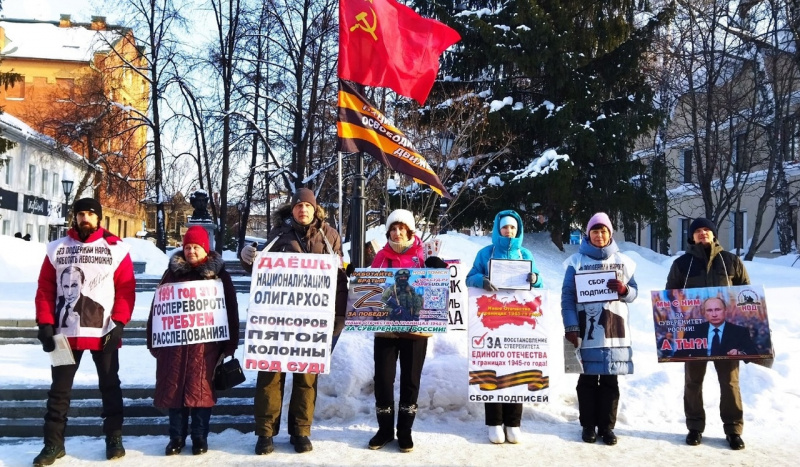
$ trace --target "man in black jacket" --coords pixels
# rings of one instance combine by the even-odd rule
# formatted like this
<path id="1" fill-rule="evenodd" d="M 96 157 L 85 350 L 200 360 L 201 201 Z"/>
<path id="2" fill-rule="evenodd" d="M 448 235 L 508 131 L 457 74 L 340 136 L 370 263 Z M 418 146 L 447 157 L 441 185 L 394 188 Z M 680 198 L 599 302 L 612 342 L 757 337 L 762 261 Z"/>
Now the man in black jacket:
<path id="1" fill-rule="evenodd" d="M 697 218 L 690 225 L 688 241 L 689 245 L 684 255 L 674 261 L 667 278 L 666 289 L 680 289 L 746 285 L 750 283 L 748 274 L 741 260 L 735 255 L 724 250 L 717 240 L 716 235 L 717 229 L 714 223 L 704 218 Z M 743 426 L 743 407 L 739 387 L 739 361 L 730 359 L 713 360 L 720 386 L 720 413 L 729 446 L 735 450 L 744 449 L 745 445 L 741 437 Z M 687 445 L 700 445 L 705 425 L 705 413 L 703 404 L 702 387 L 708 362 L 699 360 L 685 362 L 684 408 L 688 433 L 685 440 Z"/>

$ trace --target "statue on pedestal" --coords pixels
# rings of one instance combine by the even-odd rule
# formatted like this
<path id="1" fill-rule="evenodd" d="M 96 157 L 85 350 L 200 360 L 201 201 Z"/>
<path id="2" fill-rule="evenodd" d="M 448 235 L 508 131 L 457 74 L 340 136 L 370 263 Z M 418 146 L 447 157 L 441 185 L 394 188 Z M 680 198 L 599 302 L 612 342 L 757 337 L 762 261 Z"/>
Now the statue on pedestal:
<path id="1" fill-rule="evenodd" d="M 207 192 L 203 190 L 197 190 L 191 194 L 189 198 L 191 206 L 194 208 L 193 212 L 189 219 L 193 221 L 210 221 L 211 217 L 207 209 L 209 200 L 209 197 Z"/>

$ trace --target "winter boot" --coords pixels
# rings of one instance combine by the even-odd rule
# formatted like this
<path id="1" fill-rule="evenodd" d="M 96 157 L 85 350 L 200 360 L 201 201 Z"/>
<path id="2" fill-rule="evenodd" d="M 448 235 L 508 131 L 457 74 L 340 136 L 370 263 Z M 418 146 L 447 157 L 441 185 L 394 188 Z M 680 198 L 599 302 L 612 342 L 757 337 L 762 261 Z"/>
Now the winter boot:
<path id="1" fill-rule="evenodd" d="M 46 444 L 38 456 L 37 455 L 33 461 L 33 466 L 36 467 L 52 465 L 56 460 L 65 456 L 65 450 L 63 445 L 58 445 Z"/>
<path id="2" fill-rule="evenodd" d="M 369 442 L 369 449 L 374 450 L 380 449 L 390 442 L 394 439 L 394 405 L 386 407 L 376 407 L 376 413 L 379 429 L 375 436 L 372 437 Z"/>
<path id="3" fill-rule="evenodd" d="M 405 405 L 401 404 L 399 407 L 397 425 L 397 436 L 399 448 L 401 452 L 410 452 L 413 450 L 414 446 L 411 434 L 412 428 L 417 410 L 417 404 Z"/>
<path id="4" fill-rule="evenodd" d="M 126 453 L 123 444 L 121 435 L 110 435 L 106 437 L 106 458 L 110 460 L 124 457 Z"/>

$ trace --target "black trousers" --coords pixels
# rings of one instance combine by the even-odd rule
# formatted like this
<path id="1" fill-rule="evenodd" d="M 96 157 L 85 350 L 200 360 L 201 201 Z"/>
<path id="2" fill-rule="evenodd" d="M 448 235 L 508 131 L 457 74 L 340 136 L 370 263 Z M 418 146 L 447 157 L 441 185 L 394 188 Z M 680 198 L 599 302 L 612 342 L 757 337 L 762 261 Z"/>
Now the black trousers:
<path id="1" fill-rule="evenodd" d="M 504 425 L 508 427 L 520 427 L 523 409 L 522 403 L 485 403 L 485 424 L 488 426 L 497 426 Z"/>
<path id="2" fill-rule="evenodd" d="M 579 419 L 582 427 L 597 427 L 600 433 L 615 427 L 619 398 L 618 376 L 614 375 L 589 375 L 581 374 L 578 379 L 577 390 L 579 410 Z"/>
<path id="3" fill-rule="evenodd" d="M 47 409 L 44 419 L 44 436 L 45 444 L 64 446 L 64 434 L 67 422 L 67 414 L 70 404 L 74 378 L 80 364 L 84 351 L 80 350 L 72 350 L 76 364 L 51 367 L 52 383 L 48 394 Z M 112 353 L 104 353 L 100 351 L 90 351 L 96 368 L 103 409 L 101 415 L 103 422 L 103 433 L 107 436 L 114 436 L 121 435 L 123 422 L 123 399 L 118 375 L 119 367 L 119 358 L 118 349 L 114 349 Z"/>
<path id="4" fill-rule="evenodd" d="M 399 405 L 406 406 L 416 404 L 418 398 L 422 371 L 427 348 L 427 338 L 412 339 L 402 338 L 387 338 L 375 336 L 374 341 L 374 356 L 375 374 L 374 379 L 376 407 L 383 407 L 394 406 L 394 383 L 398 358 L 400 362 L 400 396 Z"/>

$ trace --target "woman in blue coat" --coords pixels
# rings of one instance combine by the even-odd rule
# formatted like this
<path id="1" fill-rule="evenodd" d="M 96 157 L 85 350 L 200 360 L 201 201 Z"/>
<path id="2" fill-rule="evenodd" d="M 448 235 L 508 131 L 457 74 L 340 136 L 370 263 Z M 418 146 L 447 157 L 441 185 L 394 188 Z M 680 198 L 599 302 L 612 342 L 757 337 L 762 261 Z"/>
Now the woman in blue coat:
<path id="1" fill-rule="evenodd" d="M 599 435 L 606 445 L 616 445 L 617 438 L 613 431 L 615 425 L 619 398 L 618 375 L 633 374 L 631 342 L 627 303 L 633 302 L 637 296 L 637 285 L 633 277 L 636 264 L 621 252 L 612 237 L 613 229 L 609 217 L 601 212 L 592 216 L 587 225 L 587 234 L 580 246 L 579 251 L 565 261 L 566 272 L 562 288 L 561 307 L 566 339 L 579 349 L 584 371 L 578 378 L 577 390 L 580 422 L 582 426 L 582 438 L 584 442 L 594 443 Z M 619 300 L 584 303 L 578 303 L 575 275 L 598 271 L 616 271 L 616 278 L 608 280 L 604 286 L 618 294 Z"/>
<path id="2" fill-rule="evenodd" d="M 543 284 L 531 252 L 522 246 L 523 233 L 521 216 L 513 210 L 504 210 L 497 214 L 494 221 L 492 235 L 492 244 L 481 249 L 476 256 L 473 266 L 468 274 L 466 282 L 469 287 L 482 288 L 490 292 L 499 290 L 491 282 L 489 278 L 489 259 L 531 260 L 531 271 L 527 279 L 534 288 L 541 288 Z M 522 403 L 485 403 L 485 423 L 488 427 L 488 435 L 491 442 L 497 445 L 506 441 L 514 444 L 519 443 L 521 434 L 520 427 L 523 408 Z"/>

